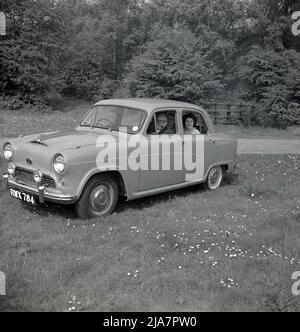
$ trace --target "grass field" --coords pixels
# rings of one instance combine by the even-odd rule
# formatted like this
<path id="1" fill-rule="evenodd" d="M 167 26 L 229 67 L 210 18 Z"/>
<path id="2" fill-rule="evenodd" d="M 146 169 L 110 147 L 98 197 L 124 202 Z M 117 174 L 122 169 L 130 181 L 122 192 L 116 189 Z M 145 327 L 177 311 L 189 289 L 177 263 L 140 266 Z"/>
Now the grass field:
<path id="1" fill-rule="evenodd" d="M 120 202 L 116 213 L 102 220 L 81 221 L 75 218 L 74 208 L 51 205 L 34 208 L 8 197 L 7 192 L 1 190 L 0 209 L 1 213 L 0 252 L 0 270 L 7 274 L 7 296 L 0 298 L 0 311 L 150 311 L 300 311 L 300 298 L 292 295 L 292 273 L 300 270 L 300 176 L 300 156 L 287 155 L 275 156 L 242 155 L 240 159 L 240 167 L 237 173 L 226 177 L 223 186 L 216 192 L 207 192 L 200 186 L 130 202 Z M 86 107 L 81 105 L 54 115 L 35 116 L 21 114 L 7 115 L 10 124 L 4 126 L 5 136 L 56 129 L 71 126 Z"/>

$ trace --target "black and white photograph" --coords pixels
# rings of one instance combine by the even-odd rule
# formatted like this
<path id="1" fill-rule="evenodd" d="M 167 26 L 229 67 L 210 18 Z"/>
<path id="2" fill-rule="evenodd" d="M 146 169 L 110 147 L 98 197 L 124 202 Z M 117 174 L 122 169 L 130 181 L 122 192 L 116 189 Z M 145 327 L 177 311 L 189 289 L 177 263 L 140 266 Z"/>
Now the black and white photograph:
<path id="1" fill-rule="evenodd" d="M 169 327 L 200 327 L 202 312 L 300 312 L 300 0 L 0 0 L 0 312 L 90 312 L 106 314 L 98 317 L 97 326 L 131 329 Z"/>

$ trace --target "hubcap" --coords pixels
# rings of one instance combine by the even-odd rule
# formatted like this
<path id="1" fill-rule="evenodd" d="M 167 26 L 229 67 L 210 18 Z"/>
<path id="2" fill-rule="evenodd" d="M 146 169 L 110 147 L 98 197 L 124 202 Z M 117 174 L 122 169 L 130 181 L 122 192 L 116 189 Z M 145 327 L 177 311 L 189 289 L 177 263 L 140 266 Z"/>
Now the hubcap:
<path id="1" fill-rule="evenodd" d="M 95 214 L 100 214 L 98 215 L 105 213 L 106 210 L 109 209 L 111 203 L 112 191 L 111 187 L 107 185 L 103 184 L 101 184 L 93 189 L 90 195 L 90 204 L 92 209 Z"/>
<path id="2" fill-rule="evenodd" d="M 221 167 L 214 167 L 210 172 L 209 174 L 208 183 L 210 189 L 214 189 L 218 188 L 221 182 L 222 178 L 222 171 Z"/>

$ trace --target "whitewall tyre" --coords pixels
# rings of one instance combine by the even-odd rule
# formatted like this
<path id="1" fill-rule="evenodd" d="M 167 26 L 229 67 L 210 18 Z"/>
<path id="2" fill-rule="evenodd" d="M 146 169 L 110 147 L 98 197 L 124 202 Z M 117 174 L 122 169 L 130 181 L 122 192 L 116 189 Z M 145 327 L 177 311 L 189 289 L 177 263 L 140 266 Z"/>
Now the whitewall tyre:
<path id="1" fill-rule="evenodd" d="M 211 168 L 208 174 L 206 182 L 206 186 L 208 190 L 215 190 L 219 188 L 222 183 L 224 174 L 223 172 L 223 168 L 220 166 L 216 166 L 212 168 Z"/>

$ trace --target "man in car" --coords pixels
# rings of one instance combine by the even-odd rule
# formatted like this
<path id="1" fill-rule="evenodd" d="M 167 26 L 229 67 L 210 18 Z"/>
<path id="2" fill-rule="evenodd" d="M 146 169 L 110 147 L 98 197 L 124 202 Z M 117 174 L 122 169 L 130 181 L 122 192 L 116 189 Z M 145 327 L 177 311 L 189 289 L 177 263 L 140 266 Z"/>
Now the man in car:
<path id="1" fill-rule="evenodd" d="M 158 135 L 167 134 L 172 134 L 174 133 L 172 129 L 168 128 L 168 121 L 167 117 L 165 113 L 159 113 L 156 118 L 157 123 L 156 124 L 157 129 L 158 131 Z"/>

